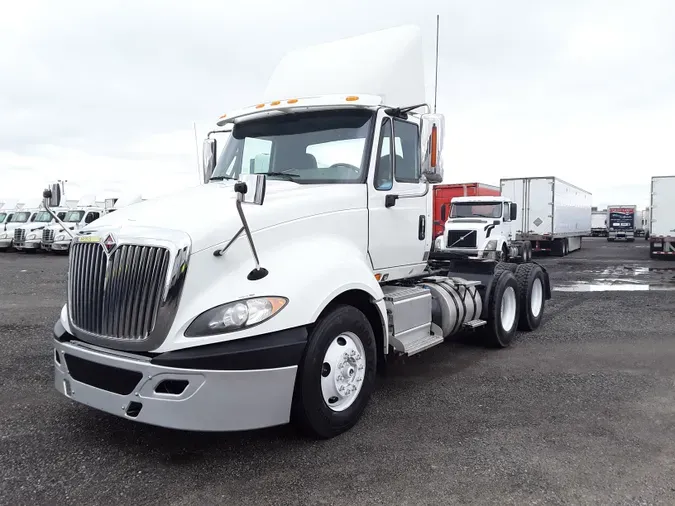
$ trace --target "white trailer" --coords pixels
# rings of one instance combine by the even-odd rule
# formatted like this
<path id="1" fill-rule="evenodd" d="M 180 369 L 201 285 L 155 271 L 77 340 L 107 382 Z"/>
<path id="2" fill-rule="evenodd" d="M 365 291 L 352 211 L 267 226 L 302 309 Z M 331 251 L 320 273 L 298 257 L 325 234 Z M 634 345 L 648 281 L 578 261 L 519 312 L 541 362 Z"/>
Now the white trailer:
<path id="1" fill-rule="evenodd" d="M 675 176 L 653 176 L 651 182 L 650 222 L 649 231 L 650 257 L 653 258 L 675 257 Z"/>
<path id="2" fill-rule="evenodd" d="M 516 240 L 530 241 L 534 252 L 544 251 L 550 252 L 558 256 L 564 256 L 571 252 L 581 248 L 582 238 L 591 234 L 592 197 L 591 193 L 568 183 L 556 177 L 531 177 L 527 178 L 501 179 L 501 194 L 517 204 L 522 211 L 518 219 Z"/>
<path id="3" fill-rule="evenodd" d="M 600 236 L 607 236 L 607 230 L 606 221 L 607 215 L 606 210 L 601 211 L 592 211 L 591 220 L 591 235 L 595 237 Z"/>
<path id="4" fill-rule="evenodd" d="M 264 100 L 221 116 L 215 128 L 234 128 L 220 154 L 210 133 L 204 143 L 203 184 L 172 195 L 138 203 L 107 215 L 77 231 L 71 247 L 67 299 L 53 332 L 55 387 L 64 396 L 97 409 L 139 422 L 187 430 L 214 431 L 248 430 L 293 422 L 316 437 L 329 438 L 350 429 L 361 418 L 375 385 L 375 378 L 392 356 L 421 353 L 463 330 L 485 339 L 491 347 L 509 346 L 517 329 L 533 330 L 539 327 L 550 288 L 547 271 L 536 263 L 502 264 L 495 261 L 450 261 L 429 259 L 432 240 L 433 184 L 442 181 L 443 117 L 426 105 L 421 33 L 417 27 L 400 27 L 288 54 L 273 75 Z M 59 186 L 43 193 L 48 205 L 59 204 Z M 199 208 L 201 220 L 176 208 Z"/>

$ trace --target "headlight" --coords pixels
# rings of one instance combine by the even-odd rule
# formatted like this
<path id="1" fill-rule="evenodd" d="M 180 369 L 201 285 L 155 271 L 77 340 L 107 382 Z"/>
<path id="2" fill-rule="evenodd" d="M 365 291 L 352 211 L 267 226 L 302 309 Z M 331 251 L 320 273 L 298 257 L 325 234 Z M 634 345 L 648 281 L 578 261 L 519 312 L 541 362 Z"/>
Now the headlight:
<path id="1" fill-rule="evenodd" d="M 441 235 L 435 239 L 434 245 L 434 249 L 437 250 L 441 250 L 443 247 L 443 236 Z"/>
<path id="2" fill-rule="evenodd" d="M 8 238 L 8 234 L 6 233 L 0 233 L 0 239 L 6 239 Z"/>
<path id="3" fill-rule="evenodd" d="M 197 317 L 189 326 L 185 332 L 185 337 L 201 337 L 210 335 L 221 334 L 251 327 L 267 320 L 279 312 L 287 304 L 288 299 L 281 297 L 257 297 L 224 304 L 208 310 Z"/>
<path id="4" fill-rule="evenodd" d="M 28 240 L 32 240 L 36 239 L 36 234 L 29 234 L 27 237 Z"/>
<path id="5" fill-rule="evenodd" d="M 498 241 L 494 240 L 490 240 L 487 244 L 485 250 L 496 250 Z"/>
<path id="6" fill-rule="evenodd" d="M 55 238 L 56 241 L 60 241 L 65 239 L 65 234 L 58 234 Z"/>

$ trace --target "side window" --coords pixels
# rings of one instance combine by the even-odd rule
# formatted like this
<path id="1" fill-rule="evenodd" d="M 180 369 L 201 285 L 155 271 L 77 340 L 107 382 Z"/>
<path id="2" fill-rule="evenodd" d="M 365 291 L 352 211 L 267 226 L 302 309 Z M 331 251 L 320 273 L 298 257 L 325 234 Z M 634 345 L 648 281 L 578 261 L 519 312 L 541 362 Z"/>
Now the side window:
<path id="1" fill-rule="evenodd" d="M 391 151 L 391 122 L 390 118 L 385 118 L 382 123 L 381 133 L 379 141 L 378 156 L 376 164 L 373 182 L 375 189 L 383 191 L 391 190 L 393 186 L 393 174 L 392 160 L 390 155 Z"/>
<path id="2" fill-rule="evenodd" d="M 268 172 L 269 168 L 270 155 L 273 142 L 265 139 L 250 138 L 246 138 L 244 144 L 242 156 L 242 162 L 241 173 L 264 173 Z"/>
<path id="3" fill-rule="evenodd" d="M 89 224 L 99 218 L 99 213 L 97 212 L 89 212 L 86 218 L 85 219 L 85 223 Z"/>
<path id="4" fill-rule="evenodd" d="M 418 183 L 420 179 L 419 140 L 419 130 L 416 124 L 397 119 L 394 119 L 394 126 L 395 150 L 395 161 L 394 166 L 396 182 L 413 183 Z"/>

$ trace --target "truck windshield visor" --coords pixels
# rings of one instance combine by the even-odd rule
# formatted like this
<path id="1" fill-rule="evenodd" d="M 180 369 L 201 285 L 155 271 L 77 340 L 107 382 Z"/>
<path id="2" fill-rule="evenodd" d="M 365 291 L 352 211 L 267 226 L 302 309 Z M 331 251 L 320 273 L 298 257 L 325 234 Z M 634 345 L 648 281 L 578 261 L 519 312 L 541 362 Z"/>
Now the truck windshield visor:
<path id="1" fill-rule="evenodd" d="M 472 217 L 493 218 L 502 218 L 502 203 L 496 202 L 497 203 L 481 202 L 479 203 L 452 203 L 450 217 L 453 218 L 468 218 Z"/>
<path id="2" fill-rule="evenodd" d="M 365 179 L 374 113 L 368 110 L 333 110 L 292 113 L 243 122 L 235 125 L 227 143 L 220 155 L 212 179 L 236 179 L 241 174 L 267 174 L 269 179 L 286 180 L 301 184 L 327 184 L 363 183 Z"/>

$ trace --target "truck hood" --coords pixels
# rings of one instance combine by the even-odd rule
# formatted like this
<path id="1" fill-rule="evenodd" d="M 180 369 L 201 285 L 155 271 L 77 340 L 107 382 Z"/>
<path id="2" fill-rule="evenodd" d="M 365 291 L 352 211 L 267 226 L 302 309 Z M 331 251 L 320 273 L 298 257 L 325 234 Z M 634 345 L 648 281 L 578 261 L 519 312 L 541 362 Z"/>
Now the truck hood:
<path id="1" fill-rule="evenodd" d="M 81 230 L 95 232 L 98 227 L 118 227 L 123 236 L 125 227 L 151 227 L 183 231 L 191 237 L 193 253 L 230 240 L 242 226 L 236 207 L 235 181 L 223 181 L 186 189 L 174 194 L 134 204 L 103 216 Z M 252 232 L 316 215 L 364 208 L 366 204 L 366 184 L 299 184 L 287 181 L 268 180 L 264 205 L 242 204 L 247 221 Z"/>
<path id="2" fill-rule="evenodd" d="M 42 223 L 38 224 L 36 223 L 31 223 L 30 225 L 26 225 L 16 228 L 21 228 L 27 232 L 28 233 L 32 232 L 46 228 L 49 224 L 50 223 Z"/>
<path id="3" fill-rule="evenodd" d="M 24 222 L 22 223 L 16 222 L 12 223 L 9 223 L 5 225 L 6 226 L 0 228 L 0 232 L 4 230 L 9 231 L 9 230 L 13 230 L 19 227 L 25 226 L 27 224 Z"/>

